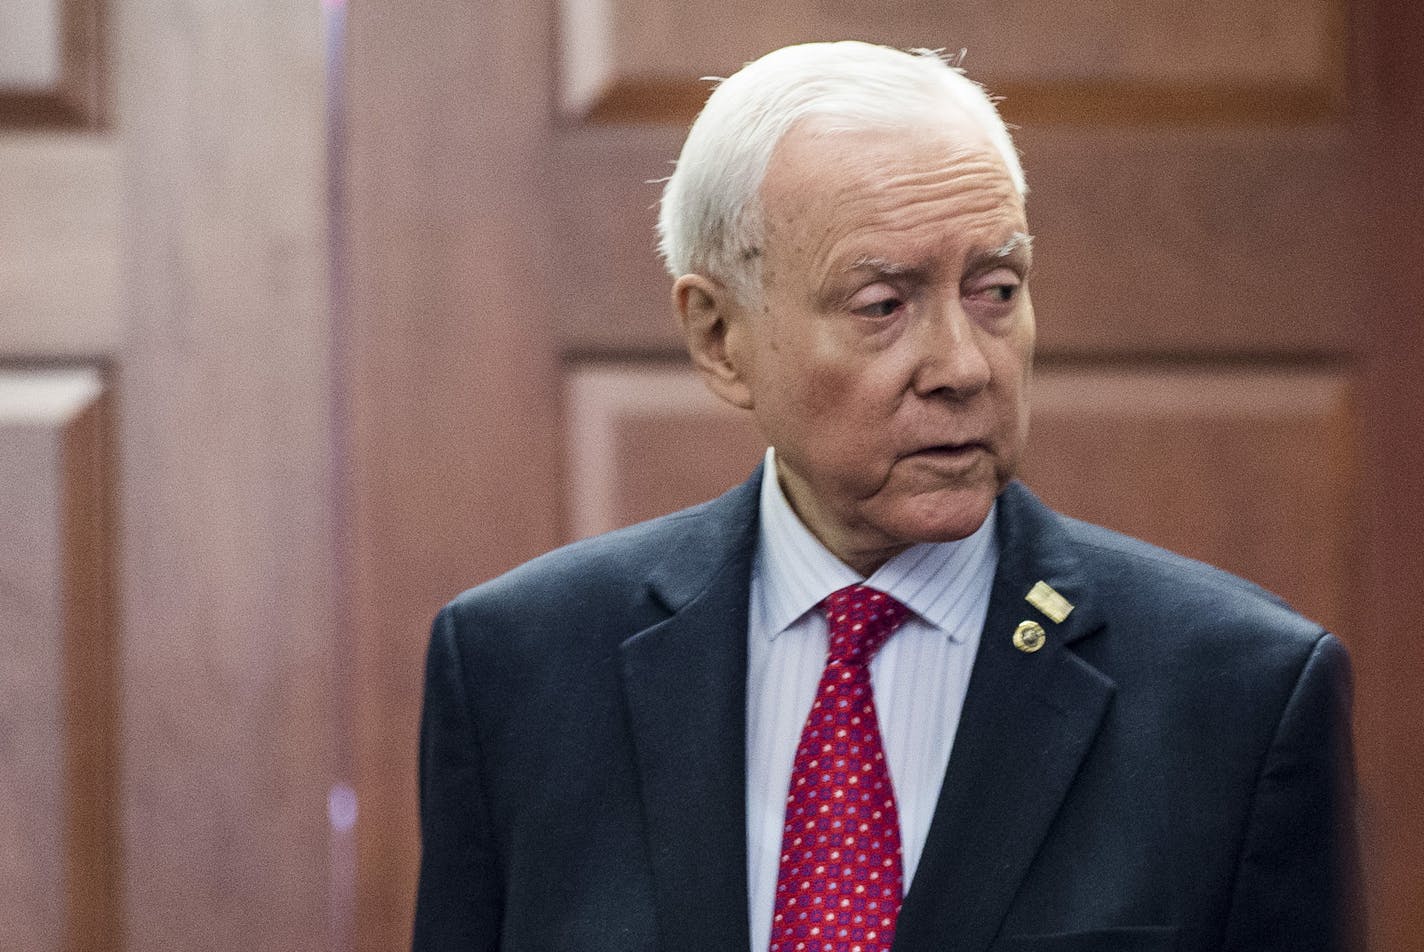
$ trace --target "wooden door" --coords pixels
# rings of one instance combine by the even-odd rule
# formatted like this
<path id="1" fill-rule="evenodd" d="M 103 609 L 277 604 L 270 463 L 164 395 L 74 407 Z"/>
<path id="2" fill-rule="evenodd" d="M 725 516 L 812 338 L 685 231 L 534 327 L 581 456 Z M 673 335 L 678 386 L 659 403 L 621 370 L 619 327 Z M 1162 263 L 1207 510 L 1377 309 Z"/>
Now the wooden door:
<path id="1" fill-rule="evenodd" d="M 321 12 L 315 4 L 226 5 L 142 0 L 13 0 L 0 10 L 0 948 L 20 950 L 285 950 L 328 946 L 332 933 L 328 799 L 340 780 L 335 712 L 333 466 L 330 388 Z"/>
<path id="2" fill-rule="evenodd" d="M 1410 451 L 1388 445 L 1420 406 L 1419 284 L 1380 264 L 1380 223 L 1402 227 L 1424 210 L 1416 189 L 1388 210 L 1371 201 L 1383 175 L 1403 183 L 1407 142 L 1382 117 L 1418 101 L 1419 82 L 1404 70 L 1419 41 L 1384 21 L 1387 5 L 1333 0 L 1138 5 L 908 2 L 875 8 L 846 3 L 708 4 L 670 0 L 514 4 L 367 4 L 354 11 L 350 30 L 349 141 L 350 308 L 344 369 L 350 409 L 350 565 L 358 779 L 360 948 L 388 950 L 406 941 L 417 864 L 414 742 L 426 624 L 443 600 L 562 541 L 697 501 L 744 478 L 763 446 L 747 421 L 706 395 L 684 362 L 651 238 L 657 187 L 712 76 L 788 41 L 840 37 L 968 50 L 970 73 L 1004 97 L 1031 182 L 1040 344 L 1027 481 L 1054 505 L 1252 576 L 1341 633 L 1353 650 L 1359 674 L 1358 732 L 1374 949 L 1423 949 L 1424 817 L 1411 807 L 1406 786 L 1424 779 L 1424 749 L 1394 717 L 1424 689 L 1420 647 L 1385 634 L 1397 586 L 1422 580 L 1420 536 L 1396 528 L 1422 512 Z M 1376 304 L 1386 271 L 1397 289 L 1392 309 Z"/>

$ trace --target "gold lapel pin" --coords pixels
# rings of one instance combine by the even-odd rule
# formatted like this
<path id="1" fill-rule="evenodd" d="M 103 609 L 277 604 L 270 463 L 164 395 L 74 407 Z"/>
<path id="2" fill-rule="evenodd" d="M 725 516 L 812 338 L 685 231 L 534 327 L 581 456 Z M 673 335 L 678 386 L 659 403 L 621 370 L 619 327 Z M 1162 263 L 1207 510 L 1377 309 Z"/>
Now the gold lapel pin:
<path id="1" fill-rule="evenodd" d="M 1033 653 L 1040 649 L 1046 643 L 1046 634 L 1044 628 L 1037 622 L 1030 620 L 1025 620 L 1018 625 L 1013 634 L 1013 643 L 1016 648 L 1025 653 Z"/>
<path id="2" fill-rule="evenodd" d="M 1028 602 L 1057 624 L 1064 621 L 1075 607 L 1065 598 L 1045 582 L 1040 579 L 1031 589 L 1025 597 Z"/>

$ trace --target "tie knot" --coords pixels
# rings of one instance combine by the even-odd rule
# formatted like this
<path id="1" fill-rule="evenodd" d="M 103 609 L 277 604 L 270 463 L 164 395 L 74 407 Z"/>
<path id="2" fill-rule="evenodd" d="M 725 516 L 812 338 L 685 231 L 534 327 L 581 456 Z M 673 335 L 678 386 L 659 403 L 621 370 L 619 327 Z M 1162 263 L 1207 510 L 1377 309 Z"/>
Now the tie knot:
<path id="1" fill-rule="evenodd" d="M 852 585 L 832 593 L 823 601 L 829 626 L 829 662 L 866 665 L 907 616 L 908 611 L 903 605 L 887 594 L 863 585 Z"/>

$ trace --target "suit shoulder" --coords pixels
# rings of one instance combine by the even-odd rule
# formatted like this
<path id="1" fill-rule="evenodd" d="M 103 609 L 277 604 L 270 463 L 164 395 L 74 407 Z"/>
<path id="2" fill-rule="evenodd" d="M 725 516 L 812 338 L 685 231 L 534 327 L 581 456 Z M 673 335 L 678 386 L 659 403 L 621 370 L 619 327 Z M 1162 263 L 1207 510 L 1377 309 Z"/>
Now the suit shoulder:
<path id="1" fill-rule="evenodd" d="M 664 619 L 702 589 L 722 568 L 738 558 L 748 560 L 755 529 L 755 479 L 715 499 L 691 508 L 562 546 L 458 595 L 444 609 L 463 640 L 478 637 L 474 632 L 497 633 L 498 640 L 527 645 L 546 644 L 551 640 L 621 638 Z"/>
<path id="2" fill-rule="evenodd" d="M 512 598 L 526 601 L 550 598 L 561 599 L 577 592 L 624 585 L 633 580 L 644 578 L 664 555 L 691 543 L 699 531 L 699 516 L 707 504 L 569 543 L 534 558 L 492 579 L 464 591 L 451 604 L 467 605 L 490 599 Z"/>
<path id="3" fill-rule="evenodd" d="M 1096 567 L 1095 578 L 1120 607 L 1146 624 L 1157 624 L 1178 631 L 1190 629 L 1230 641 L 1249 636 L 1274 642 L 1308 652 L 1326 632 L 1321 625 L 1295 612 L 1282 597 L 1252 582 L 1221 569 L 1112 530 L 1060 515 L 1061 522 L 1083 560 Z"/>

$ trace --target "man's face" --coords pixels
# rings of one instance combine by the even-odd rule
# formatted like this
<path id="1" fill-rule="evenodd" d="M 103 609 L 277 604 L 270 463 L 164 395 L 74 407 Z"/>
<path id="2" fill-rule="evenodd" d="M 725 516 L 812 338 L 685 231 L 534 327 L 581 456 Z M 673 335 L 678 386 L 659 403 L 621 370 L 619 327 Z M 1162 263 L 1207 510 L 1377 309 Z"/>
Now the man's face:
<path id="1" fill-rule="evenodd" d="M 753 310 L 731 306 L 725 347 L 743 378 L 751 408 L 776 453 L 782 486 L 802 520 L 841 560 L 866 573 L 913 543 L 961 539 L 980 527 L 994 499 L 1015 470 L 1027 433 L 1027 399 L 1035 323 L 1027 287 L 1030 253 L 1024 206 L 997 152 L 966 119 L 816 136 L 814 123 L 795 127 L 776 148 L 761 191 L 765 220 L 762 299 Z"/>

